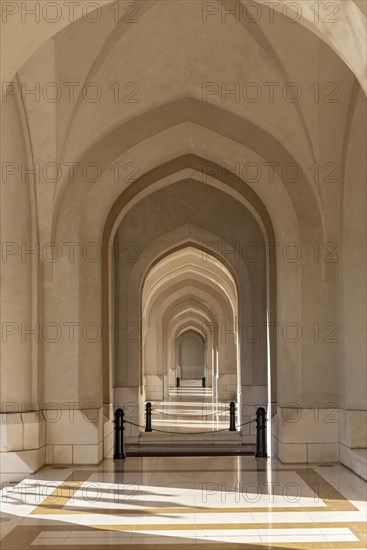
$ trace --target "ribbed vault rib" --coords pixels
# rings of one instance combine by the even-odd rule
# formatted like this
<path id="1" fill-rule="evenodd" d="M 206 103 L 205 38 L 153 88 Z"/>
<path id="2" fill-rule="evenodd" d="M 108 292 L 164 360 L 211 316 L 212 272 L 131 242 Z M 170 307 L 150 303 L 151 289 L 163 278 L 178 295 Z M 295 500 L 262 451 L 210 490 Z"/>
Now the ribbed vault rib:
<path id="1" fill-rule="evenodd" d="M 321 217 L 321 204 L 320 199 L 305 173 L 306 167 L 273 136 L 249 121 L 222 108 L 190 98 L 182 98 L 151 110 L 114 129 L 91 148 L 89 152 L 80 160 L 81 168 L 90 162 L 97 162 L 104 171 L 125 151 L 136 144 L 183 122 L 189 121 L 251 148 L 255 153 L 268 162 L 277 161 L 274 170 L 283 182 L 292 201 L 300 223 L 301 233 L 307 228 L 320 227 L 320 241 L 324 236 L 324 223 Z M 74 176 L 79 185 L 65 183 L 60 191 L 53 225 L 57 225 L 64 201 L 69 214 L 71 209 L 75 208 L 77 216 L 81 216 L 77 201 L 84 200 L 84 194 L 90 192 L 90 184 L 83 183 L 78 168 Z M 282 173 L 283 167 L 293 164 L 299 165 L 301 169 L 300 179 L 295 183 L 285 181 Z M 181 157 L 182 161 L 175 161 L 178 165 L 177 170 L 188 166 L 202 170 L 206 160 L 198 161 L 197 157 L 190 155 Z M 171 173 L 169 162 L 145 175 L 140 181 L 151 179 L 159 171 L 162 177 Z M 255 196 L 254 192 L 244 181 L 237 178 L 237 183 L 242 182 L 238 187 L 246 186 L 249 194 Z M 224 171 L 218 165 L 218 174 Z M 67 200 L 70 193 L 75 196 L 70 197 L 71 203 Z M 212 168 L 215 163 L 210 163 Z"/>
<path id="2" fill-rule="evenodd" d="M 257 22 L 251 23 L 241 16 L 240 22 L 247 32 L 251 34 L 257 43 L 261 48 L 264 54 L 268 59 L 271 65 L 278 74 L 283 84 L 293 81 L 289 75 L 286 68 L 286 64 L 278 54 L 274 46 L 272 45 L 270 40 Z M 314 162 L 316 161 L 315 153 L 310 133 L 307 126 L 305 117 L 302 110 L 300 103 L 296 102 L 291 105 L 295 110 L 304 134 Z M 243 5 L 242 0 L 237 0 L 236 3 Z M 232 10 L 228 12 L 234 17 L 236 17 Z M 245 5 L 252 4 L 247 0 L 246 0 Z M 225 2 L 224 4 L 225 8 L 227 5 Z"/>
<path id="3" fill-rule="evenodd" d="M 125 13 L 122 9 L 120 13 L 120 17 L 113 30 L 104 43 L 94 61 L 80 89 L 79 94 L 72 111 L 60 154 L 60 159 L 64 158 L 64 151 L 79 109 L 82 101 L 82 96 L 81 91 L 84 85 L 88 82 L 93 82 L 100 68 L 106 61 L 111 51 L 124 34 L 134 29 L 135 23 L 122 20 Z M 152 7 L 156 4 L 157 0 L 134 0 L 139 9 L 139 20 L 147 14 Z"/>

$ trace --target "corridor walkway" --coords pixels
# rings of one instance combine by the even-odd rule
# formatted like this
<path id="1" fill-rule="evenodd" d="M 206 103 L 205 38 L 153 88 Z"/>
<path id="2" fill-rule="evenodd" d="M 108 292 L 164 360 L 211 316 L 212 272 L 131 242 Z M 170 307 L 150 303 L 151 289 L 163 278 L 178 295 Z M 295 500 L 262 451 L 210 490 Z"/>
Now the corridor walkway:
<path id="1" fill-rule="evenodd" d="M 180 387 L 170 388 L 168 401 L 158 401 L 152 402 L 153 415 L 152 416 L 152 424 L 153 428 L 172 430 L 179 432 L 213 431 L 228 428 L 229 424 L 229 403 L 219 402 L 214 398 L 212 388 L 202 387 L 201 380 L 181 380 Z"/>
<path id="2" fill-rule="evenodd" d="M 45 467 L 35 474 L 2 490 L 1 549 L 37 550 L 66 548 L 98 550 L 107 547 L 123 550 L 129 547 L 160 549 L 181 546 L 188 550 L 192 548 L 205 548 L 280 549 L 366 549 L 366 483 L 342 465 L 282 465 L 275 459 L 267 460 L 250 457 L 163 457 L 159 458 L 129 458 L 123 461 L 106 460 L 97 467 L 84 466 L 59 468 Z"/>

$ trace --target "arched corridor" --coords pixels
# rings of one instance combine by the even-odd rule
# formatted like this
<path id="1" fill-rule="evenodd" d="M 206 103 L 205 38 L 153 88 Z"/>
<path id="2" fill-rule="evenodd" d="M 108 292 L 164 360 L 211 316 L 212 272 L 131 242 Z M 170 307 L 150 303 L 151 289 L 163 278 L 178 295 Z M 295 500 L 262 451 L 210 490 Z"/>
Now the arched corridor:
<path id="1" fill-rule="evenodd" d="M 1 321 L 1 431 L 0 466 L 5 500 L 2 548 L 83 547 L 178 544 L 282 548 L 366 548 L 366 533 L 361 527 L 367 476 L 366 262 L 366 0 L 252 0 L 100 0 L 79 2 L 59 0 L 6 0 L 1 3 L 2 50 Z M 88 499 L 94 482 L 98 485 L 97 498 Z M 124 453 L 115 438 L 123 432 Z M 126 501 L 132 483 L 132 504 Z M 299 500 L 288 499 L 300 490 Z"/>

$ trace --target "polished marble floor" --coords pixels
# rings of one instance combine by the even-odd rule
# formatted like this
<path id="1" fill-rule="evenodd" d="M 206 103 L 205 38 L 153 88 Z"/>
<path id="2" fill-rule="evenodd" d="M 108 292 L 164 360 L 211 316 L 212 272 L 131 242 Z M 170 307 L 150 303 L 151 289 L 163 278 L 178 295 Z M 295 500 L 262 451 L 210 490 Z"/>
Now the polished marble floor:
<path id="1" fill-rule="evenodd" d="M 182 545 L 188 550 L 194 547 L 204 548 L 283 549 L 342 549 L 367 548 L 366 527 L 366 483 L 342 465 L 282 465 L 275 459 L 259 459 L 243 456 L 209 457 L 165 457 L 129 458 L 120 461 L 106 460 L 98 466 L 86 466 L 58 468 L 46 467 L 26 478 L 3 484 L 1 504 L 1 550 L 15 549 L 26 550 L 67 548 L 101 550 L 104 546 L 122 550 L 132 545 L 136 548 L 172 548 Z"/>
<path id="2" fill-rule="evenodd" d="M 201 380 L 182 380 L 180 387 L 174 388 L 170 388 L 168 400 L 162 401 L 152 401 L 152 428 L 168 431 L 183 432 L 195 432 L 224 430 L 228 430 L 229 424 L 229 403 L 224 402 L 220 402 L 214 398 L 212 388 L 202 387 Z"/>

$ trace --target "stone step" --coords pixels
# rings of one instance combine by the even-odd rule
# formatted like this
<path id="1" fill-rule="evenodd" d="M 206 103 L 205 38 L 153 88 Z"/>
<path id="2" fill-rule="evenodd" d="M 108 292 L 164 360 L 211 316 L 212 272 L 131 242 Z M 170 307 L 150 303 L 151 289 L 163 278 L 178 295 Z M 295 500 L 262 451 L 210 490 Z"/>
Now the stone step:
<path id="1" fill-rule="evenodd" d="M 157 432 L 144 432 L 139 434 L 139 446 L 148 447 L 170 446 L 172 447 L 176 446 L 189 445 L 196 447 L 209 446 L 222 446 L 224 447 L 241 446 L 242 436 L 240 432 L 232 432 L 226 431 L 224 432 L 214 432 L 205 434 L 195 435 L 182 433 L 172 434 Z"/>
<path id="2" fill-rule="evenodd" d="M 127 449 L 129 454 L 133 456 L 145 455 L 158 456 L 164 455 L 189 456 L 223 455 L 253 455 L 255 452 L 255 444 L 242 444 L 242 437 L 240 432 L 226 432 L 213 432 L 209 434 L 192 435 L 183 433 L 171 434 L 166 434 L 154 432 L 146 432 L 140 433 L 138 445 L 129 445 Z"/>
<path id="3" fill-rule="evenodd" d="M 169 445 L 161 443 L 159 446 L 145 445 L 127 445 L 126 448 L 127 456 L 228 456 L 249 455 L 253 456 L 255 453 L 255 445 L 236 445 L 231 446 L 225 445 L 207 445 L 202 443 L 199 445 L 195 445 L 188 443 L 185 445 Z"/>

